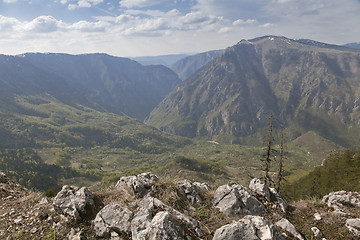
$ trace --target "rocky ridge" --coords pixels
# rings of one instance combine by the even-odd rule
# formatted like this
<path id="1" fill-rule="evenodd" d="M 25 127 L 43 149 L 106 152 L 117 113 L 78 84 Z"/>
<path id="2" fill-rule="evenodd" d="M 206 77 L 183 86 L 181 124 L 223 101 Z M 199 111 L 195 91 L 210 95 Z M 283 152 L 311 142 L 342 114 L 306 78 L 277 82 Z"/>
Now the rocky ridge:
<path id="1" fill-rule="evenodd" d="M 312 203 L 308 202 L 306 208 L 299 203 L 288 206 L 276 191 L 267 187 L 258 179 L 252 179 L 249 188 L 235 183 L 231 183 L 221 186 L 214 190 L 208 184 L 193 182 L 189 180 L 175 181 L 163 181 L 158 179 L 156 175 L 149 173 L 144 173 L 139 175 L 121 178 L 116 185 L 102 191 L 93 193 L 84 187 L 64 186 L 54 199 L 44 198 L 38 193 L 28 191 L 1 174 L 0 189 L 7 189 L 7 195 L 2 194 L 0 200 L 0 239 L 68 239 L 72 240 L 85 239 L 228 239 L 268 239 L 334 239 L 335 234 L 341 234 L 342 239 L 356 239 L 360 237 L 360 193 L 340 191 L 328 194 L 321 202 Z M 302 220 L 310 222 L 311 226 L 304 224 Z M 327 226 L 338 228 L 330 230 Z"/>
<path id="2" fill-rule="evenodd" d="M 359 102 L 360 52 L 354 49 L 306 40 L 296 40 L 274 36 L 266 36 L 250 40 L 242 40 L 237 44 L 226 49 L 223 53 L 178 86 L 151 112 L 147 123 L 164 131 L 179 135 L 190 137 L 201 136 L 212 136 L 215 140 L 216 136 L 229 135 L 235 137 L 237 141 L 243 142 L 246 137 L 256 134 L 268 123 L 268 116 L 271 111 L 276 118 L 276 124 L 285 127 L 289 127 L 306 132 L 311 130 L 326 138 L 343 145 L 352 145 L 351 137 L 357 138 L 358 134 L 352 132 L 359 124 Z"/>

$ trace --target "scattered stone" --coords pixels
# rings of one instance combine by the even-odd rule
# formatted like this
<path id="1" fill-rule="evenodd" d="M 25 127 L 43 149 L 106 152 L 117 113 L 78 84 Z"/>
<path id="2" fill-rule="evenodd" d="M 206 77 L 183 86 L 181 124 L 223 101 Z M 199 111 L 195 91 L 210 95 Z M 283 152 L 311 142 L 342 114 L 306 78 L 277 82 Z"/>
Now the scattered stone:
<path id="1" fill-rule="evenodd" d="M 248 215 L 238 221 L 224 226 L 216 230 L 214 235 L 213 240 L 260 240 L 258 239 L 265 240 L 281 240 L 286 239 L 276 228 L 274 225 L 264 218 L 259 216 L 254 216 Z"/>
<path id="2" fill-rule="evenodd" d="M 316 238 L 322 238 L 323 236 L 322 232 L 316 227 L 312 227 L 311 230 Z"/>
<path id="3" fill-rule="evenodd" d="M 284 218 L 279 221 L 275 223 L 275 225 L 286 231 L 291 234 L 295 237 L 300 240 L 305 240 L 305 239 L 297 230 L 294 225 L 287 220 L 287 219 Z"/>
<path id="4" fill-rule="evenodd" d="M 350 216 L 350 213 L 346 212 L 343 208 L 345 207 L 343 206 L 350 206 L 360 208 L 360 193 L 354 192 L 339 191 L 337 192 L 333 192 L 323 197 L 322 201 L 326 203 L 330 207 L 334 208 L 335 210 L 334 212 L 341 215 Z"/>
<path id="5" fill-rule="evenodd" d="M 193 182 L 194 185 L 205 191 L 209 191 L 211 190 L 211 186 L 207 183 Z"/>
<path id="6" fill-rule="evenodd" d="M 35 234 L 38 230 L 36 227 L 33 227 L 30 232 L 31 234 Z"/>
<path id="7" fill-rule="evenodd" d="M 314 219 L 318 221 L 322 220 L 322 218 L 320 214 L 319 213 L 315 213 L 314 215 Z"/>
<path id="8" fill-rule="evenodd" d="M 255 178 L 251 180 L 249 185 L 249 189 L 255 193 L 261 195 L 267 201 L 271 201 L 271 197 L 269 188 L 259 179 L 257 178 Z"/>
<path id="9" fill-rule="evenodd" d="M 39 204 L 44 205 L 50 204 L 50 202 L 48 198 L 45 197 L 41 199 L 39 203 Z"/>
<path id="10" fill-rule="evenodd" d="M 346 222 L 346 227 L 356 236 L 360 238 L 360 218 L 355 218 L 353 219 L 347 219 Z"/>
<path id="11" fill-rule="evenodd" d="M 130 234 L 131 228 L 130 224 L 133 216 L 133 213 L 128 209 L 118 204 L 109 204 L 102 209 L 97 215 L 94 221 L 94 228 L 95 232 L 98 237 L 110 237 L 112 231 L 113 231 L 119 234 Z"/>
<path id="12" fill-rule="evenodd" d="M 76 220 L 80 219 L 80 215 L 85 215 L 89 209 L 91 211 L 94 207 L 94 198 L 92 193 L 85 187 L 80 188 L 72 186 L 65 185 L 55 198 L 54 197 L 53 205 L 56 210 L 64 214 L 72 217 Z"/>
<path id="13" fill-rule="evenodd" d="M 16 224 L 18 224 L 22 222 L 23 220 L 23 218 L 24 217 L 20 216 L 18 217 L 14 220 L 15 225 Z"/>
<path id="14" fill-rule="evenodd" d="M 220 186 L 216 191 L 213 198 L 213 205 L 226 215 L 231 216 L 242 214 L 251 215 L 256 215 L 265 214 L 267 211 L 264 205 L 257 199 L 252 195 L 250 193 L 245 187 L 238 185 L 234 183 L 229 184 Z"/>
<path id="15" fill-rule="evenodd" d="M 202 202 L 201 193 L 202 190 L 206 190 L 210 188 L 209 187 L 208 184 L 204 183 L 200 183 L 196 182 L 192 183 L 191 181 L 187 180 L 182 180 L 177 183 L 177 186 L 179 194 L 188 199 L 191 203 L 193 206 L 193 204 Z"/>
<path id="16" fill-rule="evenodd" d="M 155 183 L 158 181 L 158 177 L 154 174 L 150 173 L 143 173 L 136 176 L 121 177 L 120 179 L 115 186 L 115 187 L 119 188 L 123 188 L 129 190 L 134 194 L 138 195 L 138 196 L 142 197 L 146 195 L 153 185 Z"/>

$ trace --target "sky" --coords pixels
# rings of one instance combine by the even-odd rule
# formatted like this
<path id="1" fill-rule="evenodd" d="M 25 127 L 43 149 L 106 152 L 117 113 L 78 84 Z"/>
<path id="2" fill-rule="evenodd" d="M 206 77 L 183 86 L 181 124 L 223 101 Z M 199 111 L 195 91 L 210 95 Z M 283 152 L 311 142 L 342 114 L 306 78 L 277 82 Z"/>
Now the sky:
<path id="1" fill-rule="evenodd" d="M 197 53 L 211 50 L 222 49 L 234 45 L 242 39 L 250 39 L 266 35 L 275 35 L 298 39 L 303 38 L 334 44 L 343 44 L 353 42 L 360 42 L 360 0 L 0 0 L 0 54 L 19 54 L 27 52 L 51 52 L 77 54 L 88 53 L 106 53 L 111 55 L 124 57 L 147 56 L 186 53 Z"/>

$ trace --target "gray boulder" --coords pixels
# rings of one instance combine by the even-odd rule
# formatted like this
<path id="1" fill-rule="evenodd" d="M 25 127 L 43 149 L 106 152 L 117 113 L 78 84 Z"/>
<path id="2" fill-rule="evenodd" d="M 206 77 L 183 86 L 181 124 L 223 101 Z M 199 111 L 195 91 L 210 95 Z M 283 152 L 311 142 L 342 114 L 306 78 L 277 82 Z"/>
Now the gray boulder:
<path id="1" fill-rule="evenodd" d="M 214 235 L 213 240 L 260 240 L 281 240 L 286 239 L 277 229 L 274 225 L 264 218 L 259 216 L 254 216 L 248 215 L 238 221 L 224 226 L 216 230 Z"/>
<path id="2" fill-rule="evenodd" d="M 350 214 L 344 210 L 345 205 L 346 206 L 350 206 L 360 208 L 360 194 L 356 192 L 337 191 L 339 192 L 333 192 L 323 197 L 322 201 L 326 203 L 328 206 L 334 208 L 334 212 L 342 215 L 349 216 Z"/>
<path id="3" fill-rule="evenodd" d="M 186 198 L 193 204 L 202 202 L 201 193 L 202 191 L 206 191 L 210 190 L 210 186 L 208 184 L 204 183 L 194 182 L 194 183 L 188 180 L 183 180 L 178 182 L 177 183 L 177 188 L 180 195 Z"/>
<path id="4" fill-rule="evenodd" d="M 291 234 L 295 237 L 300 240 L 305 240 L 305 239 L 297 230 L 294 225 L 287 220 L 287 219 L 284 218 L 275 223 L 275 225 Z"/>
<path id="5" fill-rule="evenodd" d="M 169 212 L 165 211 L 161 211 L 156 214 L 150 222 L 148 227 L 137 235 L 137 240 L 138 239 L 160 240 L 165 239 L 171 240 L 174 239 L 185 239 L 191 236 L 186 236 L 186 234 L 184 230 L 180 225 L 180 224 Z"/>
<path id="6" fill-rule="evenodd" d="M 94 198 L 92 193 L 85 187 L 77 188 L 79 187 L 65 185 L 55 198 L 54 197 L 53 205 L 55 209 L 65 215 L 71 216 L 77 221 L 80 217 L 80 216 L 84 215 L 88 213 L 88 211 L 92 211 L 94 207 Z"/>
<path id="7" fill-rule="evenodd" d="M 287 203 L 285 202 L 277 192 L 275 189 L 276 188 L 269 188 L 271 194 L 273 199 L 277 200 L 276 201 L 277 206 L 279 206 L 281 210 L 282 210 L 285 214 L 288 207 Z"/>
<path id="8" fill-rule="evenodd" d="M 270 188 L 263 183 L 260 179 L 256 178 L 255 178 L 250 181 L 249 188 L 252 192 L 261 196 L 268 202 L 275 203 L 275 207 L 279 206 L 282 211 L 285 212 L 288 206 L 286 203 L 277 192 L 274 188 Z"/>
<path id="9" fill-rule="evenodd" d="M 252 195 L 250 193 L 245 187 L 238 185 L 234 183 L 231 183 L 226 185 L 220 186 L 216 191 L 213 198 L 213 205 L 226 215 L 231 216 L 242 214 L 249 215 L 256 215 L 265 214 L 267 211 L 264 205 L 256 198 Z"/>
<path id="10" fill-rule="evenodd" d="M 249 185 L 249 189 L 255 193 L 260 195 L 264 197 L 265 200 L 270 201 L 271 201 L 271 196 L 269 188 L 259 179 L 257 178 L 255 178 L 251 180 Z"/>
<path id="11" fill-rule="evenodd" d="M 158 181 L 158 177 L 154 174 L 150 173 L 142 173 L 136 176 L 121 177 L 120 179 L 115 186 L 115 187 L 124 189 L 128 190 L 132 193 L 137 195 L 141 197 L 145 196 L 154 184 Z"/>
<path id="12" fill-rule="evenodd" d="M 360 238 L 360 218 L 355 218 L 353 219 L 347 219 L 346 222 L 346 227 L 356 236 Z"/>
<path id="13" fill-rule="evenodd" d="M 94 231 L 98 237 L 111 237 L 111 232 L 115 232 L 118 234 L 130 234 L 131 230 L 131 225 L 130 225 L 133 215 L 133 213 L 128 209 L 118 204 L 109 204 L 102 209 L 96 216 L 93 222 L 94 224 Z"/>
<path id="14" fill-rule="evenodd" d="M 137 239 L 182 239 L 193 238 L 186 233 L 188 232 L 193 232 L 198 239 L 203 233 L 201 224 L 197 221 L 187 216 L 168 206 L 157 199 L 152 197 L 147 197 L 138 203 L 140 210 L 135 215 L 131 223 L 132 238 L 136 240 Z"/>

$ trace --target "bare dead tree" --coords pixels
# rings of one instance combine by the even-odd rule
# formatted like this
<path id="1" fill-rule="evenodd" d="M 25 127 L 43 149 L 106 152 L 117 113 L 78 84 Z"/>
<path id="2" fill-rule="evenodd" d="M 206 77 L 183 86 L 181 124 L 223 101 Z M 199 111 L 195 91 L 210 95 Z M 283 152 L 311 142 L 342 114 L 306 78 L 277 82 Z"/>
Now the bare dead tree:
<path id="1" fill-rule="evenodd" d="M 265 185 L 270 186 L 271 183 L 273 183 L 273 181 L 269 174 L 272 158 L 271 160 L 271 155 L 274 150 L 272 148 L 274 142 L 273 133 L 273 122 L 272 124 L 273 116 L 271 112 L 268 118 L 269 118 L 269 124 L 268 135 L 266 152 L 264 160 L 263 160 L 265 165 L 264 168 L 265 175 L 264 178 Z"/>
<path id="2" fill-rule="evenodd" d="M 281 132 L 280 150 L 279 154 L 278 169 L 278 170 L 276 182 L 275 187 L 277 191 L 278 192 L 279 192 L 282 179 L 283 180 L 284 180 L 283 171 L 283 162 L 285 158 L 284 153 L 284 135 L 282 130 Z"/>

